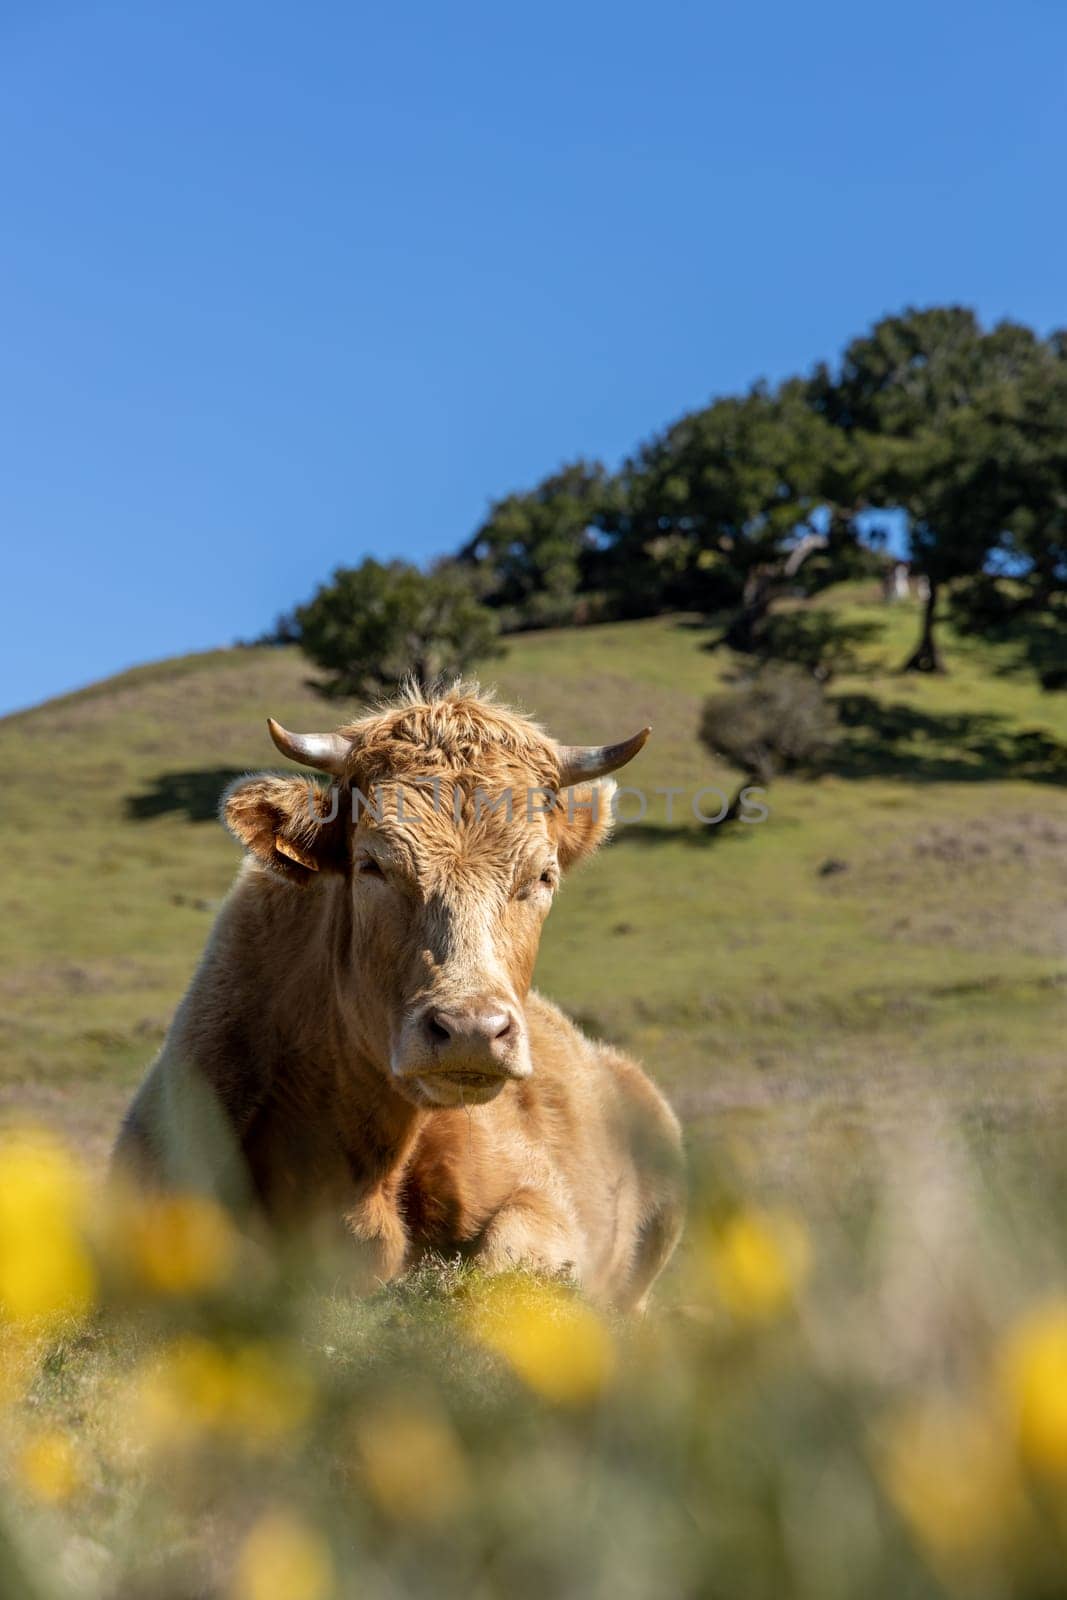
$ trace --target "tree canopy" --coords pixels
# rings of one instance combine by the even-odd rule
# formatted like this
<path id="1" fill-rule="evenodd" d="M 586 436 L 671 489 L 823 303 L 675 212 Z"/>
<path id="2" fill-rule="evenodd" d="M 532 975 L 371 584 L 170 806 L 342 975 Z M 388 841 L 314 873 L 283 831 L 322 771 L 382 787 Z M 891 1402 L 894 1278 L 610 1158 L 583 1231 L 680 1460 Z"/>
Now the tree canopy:
<path id="1" fill-rule="evenodd" d="M 459 560 L 479 571 L 485 603 L 500 610 L 505 621 L 528 627 L 574 621 L 576 596 L 589 587 L 596 544 L 596 527 L 605 517 L 608 494 L 608 474 L 602 464 L 579 461 L 561 468 L 530 492 L 512 494 L 492 504 L 485 520 L 459 552 Z"/>
<path id="2" fill-rule="evenodd" d="M 640 446 L 615 475 L 579 463 L 498 504 L 462 554 L 490 572 L 496 603 L 508 606 L 508 627 L 581 615 L 582 596 L 595 616 L 633 616 L 671 608 L 734 613 L 725 637 L 737 648 L 768 651 L 768 616 L 778 595 L 871 568 L 874 557 L 863 531 L 873 512 L 894 512 L 905 518 L 911 567 L 927 584 L 920 639 L 905 665 L 922 670 L 942 665 L 934 629 L 945 586 L 984 576 L 985 586 L 1014 583 L 1023 603 L 1046 604 L 1067 590 L 1067 334 L 1042 337 L 1008 320 L 986 331 L 970 309 L 947 305 L 886 317 L 848 345 L 836 369 L 825 365 L 773 387 L 761 384 L 688 413 Z"/>
<path id="3" fill-rule="evenodd" d="M 925 581 L 926 595 L 918 640 L 904 667 L 935 670 L 942 665 L 936 625 L 946 597 L 977 629 L 1001 624 L 1022 609 L 1067 610 L 1067 332 L 1046 336 L 1008 320 L 986 330 L 965 306 L 939 306 L 885 317 L 847 345 L 839 362 L 697 408 L 649 438 L 613 474 L 602 463 L 578 459 L 494 503 L 449 565 L 428 575 L 398 563 L 343 569 L 295 617 L 295 631 L 338 693 L 388 682 L 405 667 L 423 674 L 452 670 L 485 653 L 495 632 L 679 610 L 726 614 L 725 640 L 738 649 L 805 662 L 824 675 L 843 659 L 850 641 L 798 637 L 773 614 L 778 598 L 888 564 L 869 532 L 876 513 L 893 513 L 904 521 L 911 570 Z"/>
<path id="4" fill-rule="evenodd" d="M 930 671 L 942 665 L 935 634 L 938 599 L 945 584 L 986 571 L 995 552 L 1009 549 L 1013 520 L 1018 528 L 1036 484 L 1025 456 L 1019 417 L 1026 395 L 1047 397 L 1055 359 L 1051 348 L 1024 326 L 1005 322 L 985 334 L 971 311 L 951 306 L 886 318 L 847 348 L 836 380 L 822 368 L 811 381 L 812 398 L 828 421 L 854 439 L 858 492 L 867 505 L 898 509 L 906 513 L 912 566 L 928 581 L 921 636 L 905 666 Z M 1032 564 L 1023 557 L 1014 563 L 1020 570 Z"/>
<path id="5" fill-rule="evenodd" d="M 427 573 L 403 562 L 381 563 L 368 557 L 358 568 L 340 568 L 294 616 L 302 649 L 327 674 L 317 685 L 327 695 L 367 698 L 393 689 L 409 676 L 424 685 L 440 677 L 462 674 L 493 651 L 497 625 L 493 614 L 479 602 L 467 575 L 454 564 L 445 564 Z"/>

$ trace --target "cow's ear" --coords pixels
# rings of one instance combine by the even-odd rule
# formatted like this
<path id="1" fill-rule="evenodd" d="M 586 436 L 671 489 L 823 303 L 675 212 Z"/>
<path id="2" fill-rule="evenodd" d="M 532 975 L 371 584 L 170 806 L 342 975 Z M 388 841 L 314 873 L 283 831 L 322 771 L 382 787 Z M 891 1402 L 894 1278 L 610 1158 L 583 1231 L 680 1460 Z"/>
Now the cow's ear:
<path id="1" fill-rule="evenodd" d="M 561 791 L 555 813 L 557 844 L 560 866 L 564 872 L 578 861 L 594 852 L 610 833 L 614 822 L 613 804 L 616 787 L 614 779 L 606 778 L 593 783 L 578 785 Z"/>
<path id="2" fill-rule="evenodd" d="M 225 792 L 221 808 L 222 820 L 231 833 L 258 860 L 289 881 L 302 886 L 314 880 L 317 875 L 345 870 L 347 858 L 347 834 L 340 793 L 336 787 L 326 791 L 310 779 L 262 775 L 238 780 Z"/>

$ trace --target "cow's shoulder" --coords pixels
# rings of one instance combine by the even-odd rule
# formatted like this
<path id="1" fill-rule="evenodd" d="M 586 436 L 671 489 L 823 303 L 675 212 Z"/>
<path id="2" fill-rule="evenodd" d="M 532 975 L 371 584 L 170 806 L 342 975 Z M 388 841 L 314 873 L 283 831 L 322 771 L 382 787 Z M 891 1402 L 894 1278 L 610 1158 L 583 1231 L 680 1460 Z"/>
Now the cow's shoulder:
<path id="1" fill-rule="evenodd" d="M 574 1053 L 593 1054 L 597 1045 L 562 1009 L 535 990 L 531 990 L 526 1001 L 526 1013 L 532 1049 L 541 1048 L 551 1053 L 558 1051 Z"/>
<path id="2" fill-rule="evenodd" d="M 619 1114 L 626 1122 L 646 1120 L 658 1139 L 670 1147 L 681 1148 L 681 1130 L 676 1116 L 667 1099 L 639 1062 L 617 1047 L 587 1035 L 561 1009 L 534 991 L 530 993 L 527 1010 L 535 1072 L 530 1088 L 536 1095 L 538 1083 L 558 1083 L 587 1102 L 590 1096 L 604 1115 Z"/>

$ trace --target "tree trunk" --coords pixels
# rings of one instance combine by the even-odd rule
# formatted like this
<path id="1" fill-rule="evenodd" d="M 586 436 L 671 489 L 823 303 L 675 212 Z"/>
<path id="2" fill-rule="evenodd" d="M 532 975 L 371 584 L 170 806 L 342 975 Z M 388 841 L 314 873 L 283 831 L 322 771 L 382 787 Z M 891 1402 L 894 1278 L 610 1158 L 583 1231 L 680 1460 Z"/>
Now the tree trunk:
<path id="1" fill-rule="evenodd" d="M 935 636 L 935 620 L 938 597 L 938 584 L 930 578 L 923 616 L 922 627 L 919 642 L 903 667 L 902 671 L 943 672 L 944 668 Z"/>
<path id="2" fill-rule="evenodd" d="M 720 829 L 738 822 L 743 808 L 745 791 L 751 788 L 757 788 L 764 793 L 770 786 L 776 770 L 773 761 L 769 758 L 755 770 L 749 770 L 738 785 L 728 806 L 726 814 L 715 828 Z"/>
<path id="3" fill-rule="evenodd" d="M 806 559 L 813 551 L 827 548 L 829 542 L 825 534 L 809 533 L 800 540 L 779 565 L 761 564 L 751 571 L 745 581 L 742 606 L 731 622 L 724 636 L 724 643 L 740 652 L 751 652 L 756 646 L 760 629 L 780 591 L 794 578 Z"/>
<path id="4" fill-rule="evenodd" d="M 748 788 L 760 781 L 751 775 L 747 775 L 738 786 L 730 802 L 728 810 L 720 826 L 736 823 L 740 816 L 742 805 L 742 794 Z"/>
<path id="5" fill-rule="evenodd" d="M 761 586 L 751 591 L 751 598 L 745 599 L 740 610 L 733 617 L 724 636 L 724 641 L 729 647 L 742 653 L 750 653 L 755 649 L 758 629 L 768 612 L 772 595 L 770 586 Z"/>

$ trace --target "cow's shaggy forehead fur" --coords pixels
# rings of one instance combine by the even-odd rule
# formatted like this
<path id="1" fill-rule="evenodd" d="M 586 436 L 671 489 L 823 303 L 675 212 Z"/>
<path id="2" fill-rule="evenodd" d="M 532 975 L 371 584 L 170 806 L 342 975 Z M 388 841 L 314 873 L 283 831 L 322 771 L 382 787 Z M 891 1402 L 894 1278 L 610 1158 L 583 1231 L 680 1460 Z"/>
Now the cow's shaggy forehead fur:
<path id="1" fill-rule="evenodd" d="M 353 745 L 343 781 L 367 802 L 357 807 L 362 836 L 375 839 L 390 851 L 392 859 L 425 889 L 444 887 L 451 898 L 478 891 L 495 897 L 540 868 L 558 849 L 564 865 L 609 830 L 613 781 L 603 779 L 595 796 L 588 785 L 579 790 L 580 815 L 559 798 L 560 768 L 558 746 L 533 719 L 501 703 L 475 683 L 459 683 L 428 691 L 412 686 L 368 715 L 336 730 Z M 347 816 L 353 811 L 346 795 L 342 808 Z"/>
<path id="2" fill-rule="evenodd" d="M 476 684 L 460 683 L 426 692 L 412 686 L 402 691 L 399 699 L 337 730 L 354 742 L 346 776 L 362 785 L 440 774 L 490 789 L 494 783 L 504 786 L 517 780 L 557 790 L 560 772 L 556 745 L 533 720 L 502 704 Z"/>

